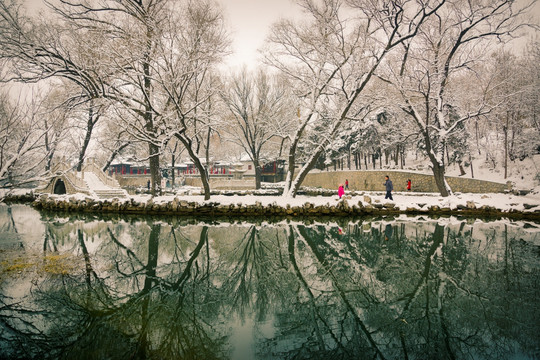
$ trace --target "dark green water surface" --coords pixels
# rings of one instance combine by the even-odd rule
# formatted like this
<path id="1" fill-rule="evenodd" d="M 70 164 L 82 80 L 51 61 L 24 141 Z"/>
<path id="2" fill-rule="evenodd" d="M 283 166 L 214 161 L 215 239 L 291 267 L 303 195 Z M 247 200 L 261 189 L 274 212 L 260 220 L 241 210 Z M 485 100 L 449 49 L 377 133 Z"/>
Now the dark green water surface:
<path id="1" fill-rule="evenodd" d="M 165 217 L 106 217 L 41 213 L 23 205 L 0 205 L 0 359 L 79 359 L 538 359 L 540 355 L 540 223 L 499 220 L 415 217 L 344 219 L 305 222 L 298 220 L 235 222 Z"/>

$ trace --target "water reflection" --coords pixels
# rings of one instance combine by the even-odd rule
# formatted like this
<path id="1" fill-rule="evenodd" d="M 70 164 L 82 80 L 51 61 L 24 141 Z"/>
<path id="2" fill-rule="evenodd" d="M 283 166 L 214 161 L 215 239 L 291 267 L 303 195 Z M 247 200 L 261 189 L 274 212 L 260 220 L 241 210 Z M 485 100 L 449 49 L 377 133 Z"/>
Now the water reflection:
<path id="1" fill-rule="evenodd" d="M 41 214 L 25 206 L 0 206 L 0 242 L 3 269 L 0 280 L 0 357 L 16 358 L 205 359 L 334 359 L 518 358 L 535 358 L 540 352 L 538 316 L 540 231 L 538 224 L 447 219 L 370 219 L 321 223 L 200 223 L 195 220 L 122 217 L 103 218 L 77 215 L 70 218 Z M 13 257 L 40 259 L 22 271 L 13 271 Z M 66 271 L 52 271 L 46 267 L 53 256 L 61 256 Z"/>

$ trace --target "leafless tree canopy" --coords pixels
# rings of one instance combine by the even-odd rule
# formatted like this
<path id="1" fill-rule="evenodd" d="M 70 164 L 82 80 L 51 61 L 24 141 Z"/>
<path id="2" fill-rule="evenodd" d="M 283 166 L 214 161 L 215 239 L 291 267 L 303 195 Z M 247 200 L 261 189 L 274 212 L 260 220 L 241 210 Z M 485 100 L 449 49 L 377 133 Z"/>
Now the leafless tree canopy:
<path id="1" fill-rule="evenodd" d="M 471 148 L 463 135 L 474 124 L 476 146 L 480 144 L 482 120 L 496 116 L 506 137 L 506 159 L 511 158 L 519 146 L 514 137 L 528 137 L 511 124 L 538 124 L 535 105 L 521 106 L 530 110 L 504 117 L 500 109 L 509 104 L 495 84 L 512 82 L 512 76 L 501 77 L 488 65 L 489 55 L 497 52 L 498 45 L 517 36 L 524 27 L 535 27 L 526 17 L 535 2 L 442 0 L 297 0 L 305 16 L 298 20 L 283 19 L 273 24 L 262 52 L 264 69 L 227 76 L 228 71 L 216 67 L 229 52 L 230 39 L 222 9 L 213 1 L 129 0 L 63 0 L 47 2 L 50 17 L 33 18 L 26 15 L 20 3 L 14 0 L 0 1 L 0 79 L 4 82 L 38 83 L 62 90 L 54 110 L 59 119 L 70 119 L 63 128 L 47 117 L 32 147 L 45 146 L 49 158 L 42 165 L 48 169 L 53 158 L 69 148 L 80 165 L 95 143 L 103 144 L 108 151 L 99 155 L 108 163 L 122 151 L 145 144 L 145 152 L 137 151 L 139 158 L 150 162 L 153 195 L 160 192 L 160 162 L 166 151 L 180 145 L 199 170 L 206 198 L 210 196 L 208 165 L 216 139 L 234 143 L 251 157 L 257 172 L 261 167 L 261 158 L 284 148 L 288 168 L 284 196 L 295 196 L 306 175 L 316 166 L 342 160 L 345 151 L 350 166 L 352 155 L 357 166 L 370 155 L 373 161 L 384 153 L 403 158 L 407 147 L 419 148 L 428 159 L 441 193 L 447 196 L 451 191 L 443 178 L 449 163 L 463 164 Z M 508 91 L 527 95 L 511 100 L 523 104 L 534 104 L 535 84 L 522 81 L 518 87 L 508 87 Z M 58 146 L 62 128 L 69 129 L 72 146 Z M 529 49 L 529 63 L 524 56 L 523 64 L 533 64 L 535 42 Z M 398 136 L 389 132 L 391 126 L 404 128 Z"/>

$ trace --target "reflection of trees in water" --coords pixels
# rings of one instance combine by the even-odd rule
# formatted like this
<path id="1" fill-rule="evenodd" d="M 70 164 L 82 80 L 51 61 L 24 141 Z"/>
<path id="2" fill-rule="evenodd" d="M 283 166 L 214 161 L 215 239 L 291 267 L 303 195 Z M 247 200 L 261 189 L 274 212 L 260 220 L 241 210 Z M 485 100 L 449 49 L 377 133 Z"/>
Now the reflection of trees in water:
<path id="1" fill-rule="evenodd" d="M 228 358 L 231 353 L 232 318 L 254 319 L 255 354 L 278 358 L 463 358 L 469 356 L 484 358 L 506 358 L 516 349 L 533 352 L 538 346 L 536 335 L 539 329 L 532 314 L 537 314 L 538 278 L 537 250 L 518 238 L 506 225 L 498 232 L 485 231 L 482 240 L 474 239 L 472 228 L 464 222 L 449 226 L 434 222 L 423 228 L 399 221 L 369 223 L 339 224 L 344 233 L 326 225 L 231 226 L 220 236 L 220 229 L 175 222 L 151 221 L 105 222 L 98 226 L 74 226 L 68 239 L 75 239 L 67 247 L 53 238 L 62 232 L 50 232 L 48 241 L 76 251 L 84 258 L 84 269 L 78 274 L 53 278 L 41 283 L 24 302 L 1 296 L 0 311 L 1 337 L 0 352 L 22 358 L 27 354 L 37 354 L 51 358 L 181 358 Z M 272 335 L 264 334 L 257 324 L 270 321 L 276 329 Z M 93 229 L 90 239 L 85 232 L 86 227 Z M 92 237 L 98 242 L 88 247 Z"/>
<path id="2" fill-rule="evenodd" d="M 185 285 L 199 276 L 192 274 L 194 268 L 199 269 L 196 260 L 203 245 L 207 243 L 208 228 L 203 226 L 198 244 L 193 253 L 185 257 L 185 264 L 177 262 L 178 271 L 173 276 L 161 277 L 157 275 L 160 237 L 163 233 L 161 224 L 150 223 L 146 245 L 145 258 L 120 242 L 109 228 L 110 241 L 104 244 L 100 250 L 106 249 L 114 268 L 100 274 L 94 269 L 93 260 L 98 256 L 88 251 L 81 227 L 74 230 L 85 262 L 84 281 L 77 275 L 49 279 L 34 290 L 27 306 L 7 305 L 11 300 L 5 297 L 0 317 L 11 333 L 3 332 L 1 344 L 9 344 L 3 353 L 15 358 L 25 358 L 32 355 L 49 358 L 108 358 L 112 354 L 114 358 L 217 358 L 220 354 L 214 354 L 214 350 L 219 347 L 209 334 L 211 329 L 202 316 L 208 308 L 203 309 L 184 299 L 193 290 Z M 33 304 L 38 304 L 41 311 L 32 311 Z M 50 231 L 45 237 L 54 244 Z M 122 283 L 120 287 L 114 286 L 118 282 Z"/>
<path id="3" fill-rule="evenodd" d="M 305 307 L 323 309 L 332 307 L 331 316 L 322 317 L 321 310 L 314 310 L 318 316 L 305 317 L 312 320 L 311 329 L 304 332 L 316 334 L 298 350 L 302 358 L 309 349 L 330 348 L 332 357 L 358 355 L 383 358 L 463 358 L 471 354 L 486 358 L 505 358 L 514 351 L 516 344 L 521 341 L 519 348 L 533 351 L 538 344 L 533 335 L 539 329 L 535 322 L 530 322 L 524 312 L 519 310 L 521 302 L 532 313 L 538 312 L 534 294 L 530 292 L 525 298 L 514 295 L 523 292 L 516 288 L 509 292 L 494 285 L 502 277 L 492 273 L 500 262 L 492 259 L 492 239 L 488 238 L 484 244 L 477 244 L 463 229 L 463 224 L 456 233 L 437 223 L 431 237 L 408 243 L 408 253 L 403 252 L 404 246 L 376 240 L 377 236 L 364 236 L 360 233 L 345 238 L 323 228 L 298 226 L 297 230 L 317 261 L 316 277 L 310 276 L 312 283 L 323 283 L 325 279 L 331 288 L 315 296 L 309 293 L 314 290 L 303 288 L 310 295 Z M 518 270 L 520 261 L 516 261 L 511 283 L 516 285 L 524 281 L 537 291 L 533 275 L 538 269 L 524 277 L 524 273 Z M 366 264 L 355 260 L 363 258 L 374 259 L 377 252 L 379 261 L 375 267 L 362 269 L 357 266 Z M 526 336 L 511 332 L 513 328 L 523 327 L 527 323 Z M 403 231 L 398 224 L 393 230 L 395 242 Z M 386 271 L 389 262 L 394 262 L 399 266 L 390 272 Z M 296 269 L 300 281 L 306 285 L 310 282 L 302 278 L 300 271 Z M 509 307 L 506 298 L 519 299 Z M 316 344 L 315 339 L 326 339 L 326 344 Z M 505 323 L 514 322 L 515 326 L 508 328 Z M 357 250 L 353 247 L 351 239 L 356 240 Z"/>
<path id="4" fill-rule="evenodd" d="M 284 233 L 279 228 L 267 229 L 260 229 L 253 225 L 243 232 L 239 241 L 235 241 L 233 250 L 234 254 L 230 254 L 232 263 L 227 269 L 227 274 L 221 290 L 230 294 L 231 308 L 238 313 L 243 320 L 246 309 L 253 309 L 258 322 L 266 320 L 270 305 L 285 300 L 290 294 L 283 291 L 290 291 L 287 280 L 282 274 L 287 271 L 284 261 Z"/>
<path id="5" fill-rule="evenodd" d="M 13 215 L 12 206 L 3 206 L 0 203 L 0 236 L 4 242 L 3 247 L 15 247 L 24 248 L 23 242 L 20 240 L 19 231 L 15 222 Z M 8 244 L 11 246 L 6 246 Z"/>
<path id="6" fill-rule="evenodd" d="M 0 209 L 1 213 L 6 213 L 2 215 L 3 221 L 0 222 L 0 232 L 5 233 L 18 233 L 18 230 L 13 217 L 12 207 L 10 206 L 1 206 Z"/>

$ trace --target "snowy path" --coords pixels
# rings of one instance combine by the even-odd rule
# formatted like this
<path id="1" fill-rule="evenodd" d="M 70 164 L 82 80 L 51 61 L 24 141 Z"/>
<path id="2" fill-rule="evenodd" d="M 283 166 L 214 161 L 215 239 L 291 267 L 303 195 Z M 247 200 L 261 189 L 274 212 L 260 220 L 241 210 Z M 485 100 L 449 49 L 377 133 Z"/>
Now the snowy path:
<path id="1" fill-rule="evenodd" d="M 84 179 L 86 183 L 91 191 L 100 190 L 111 190 L 112 188 L 106 185 L 92 172 L 84 172 Z"/>

